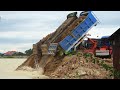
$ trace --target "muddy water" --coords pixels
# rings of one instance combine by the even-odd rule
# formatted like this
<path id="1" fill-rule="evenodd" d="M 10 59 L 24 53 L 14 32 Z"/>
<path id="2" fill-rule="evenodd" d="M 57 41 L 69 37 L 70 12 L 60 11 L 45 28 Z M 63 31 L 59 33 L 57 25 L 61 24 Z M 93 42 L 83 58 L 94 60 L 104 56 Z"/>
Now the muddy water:
<path id="1" fill-rule="evenodd" d="M 16 68 L 23 63 L 26 59 L 27 58 L 23 59 L 18 59 L 20 58 L 16 59 L 6 58 L 8 59 L 0 59 L 0 79 L 39 79 L 37 78 L 42 79 L 48 79 L 48 77 L 44 75 L 42 75 L 43 71 L 41 68 L 37 70 L 33 69 L 29 67 L 23 67 L 23 70 L 21 70 L 15 71 Z"/>

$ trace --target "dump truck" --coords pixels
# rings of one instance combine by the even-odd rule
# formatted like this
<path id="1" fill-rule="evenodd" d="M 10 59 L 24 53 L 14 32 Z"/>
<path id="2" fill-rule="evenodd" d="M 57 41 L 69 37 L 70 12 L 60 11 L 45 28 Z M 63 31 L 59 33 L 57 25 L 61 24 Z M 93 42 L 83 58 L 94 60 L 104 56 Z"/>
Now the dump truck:
<path id="1" fill-rule="evenodd" d="M 66 52 L 70 52 L 76 50 L 76 47 L 82 42 L 85 37 L 87 33 L 92 27 L 97 25 L 98 24 L 98 20 L 97 18 L 92 11 L 84 11 L 80 13 L 79 17 L 77 17 L 77 12 L 74 12 L 67 15 L 67 19 L 56 29 L 56 31 L 48 35 L 41 40 L 35 44 L 33 44 L 33 52 L 24 63 L 17 68 L 17 70 L 23 66 L 29 66 L 33 68 L 38 68 L 40 67 L 44 69 L 45 65 L 50 61 L 56 59 L 54 58 L 64 57 Z"/>

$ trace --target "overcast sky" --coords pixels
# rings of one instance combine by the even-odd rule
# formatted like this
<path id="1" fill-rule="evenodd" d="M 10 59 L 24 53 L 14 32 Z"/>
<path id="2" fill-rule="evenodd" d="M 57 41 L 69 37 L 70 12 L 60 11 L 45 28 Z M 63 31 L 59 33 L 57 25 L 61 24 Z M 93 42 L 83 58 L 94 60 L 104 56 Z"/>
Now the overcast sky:
<path id="1" fill-rule="evenodd" d="M 66 17 L 69 13 L 73 12 L 75 11 L 0 11 L 1 20 L 0 21 L 0 52 L 2 52 L 2 53 L 10 50 L 14 50 L 23 52 L 28 49 L 33 47 L 32 46 L 32 45 L 37 42 L 48 34 L 53 32 L 54 31 L 65 21 Z M 92 35 L 91 38 L 97 38 L 98 35 L 100 39 L 101 35 L 102 36 L 110 35 L 116 31 L 119 27 L 120 23 L 120 11 L 93 11 L 93 12 L 99 20 L 100 22 L 97 26 L 93 27 L 88 33 Z M 81 11 L 77 11 L 79 17 L 79 15 Z"/>

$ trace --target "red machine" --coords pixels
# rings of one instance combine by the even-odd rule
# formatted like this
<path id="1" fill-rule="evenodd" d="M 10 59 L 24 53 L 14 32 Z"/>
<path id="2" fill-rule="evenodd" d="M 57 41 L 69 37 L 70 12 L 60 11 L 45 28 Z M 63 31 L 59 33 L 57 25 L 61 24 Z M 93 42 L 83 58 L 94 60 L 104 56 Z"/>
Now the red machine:
<path id="1" fill-rule="evenodd" d="M 98 42 L 96 39 L 91 39 L 89 37 L 86 43 L 86 47 L 85 45 L 86 49 L 83 51 L 89 53 L 93 53 L 94 55 Z"/>
<path id="2" fill-rule="evenodd" d="M 111 57 L 112 53 L 112 48 L 109 40 L 107 39 L 110 37 L 106 36 L 104 36 L 100 39 L 95 39 L 87 38 L 89 39 L 85 42 L 84 46 L 85 48 L 84 52 L 91 53 L 95 55 L 95 56 L 102 57 Z"/>
<path id="3" fill-rule="evenodd" d="M 96 56 L 101 56 L 105 57 L 106 56 L 111 57 L 112 53 L 112 47 L 110 41 L 108 40 L 109 36 L 103 36 L 100 41 L 100 43 L 97 47 L 95 53 Z"/>

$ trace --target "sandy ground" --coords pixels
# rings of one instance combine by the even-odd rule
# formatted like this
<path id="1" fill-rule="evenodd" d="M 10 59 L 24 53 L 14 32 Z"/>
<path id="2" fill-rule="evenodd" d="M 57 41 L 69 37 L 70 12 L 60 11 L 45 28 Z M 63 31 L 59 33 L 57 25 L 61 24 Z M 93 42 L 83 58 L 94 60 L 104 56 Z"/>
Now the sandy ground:
<path id="1" fill-rule="evenodd" d="M 0 79 L 39 79 L 37 78 L 42 79 L 48 79 L 48 77 L 44 75 L 42 75 L 42 69 L 36 70 L 33 69 L 28 67 L 25 67 L 26 69 L 27 70 L 23 70 L 15 71 L 16 68 L 23 63 L 26 59 L 14 59 L 8 58 L 6 59 L 0 59 Z"/>

